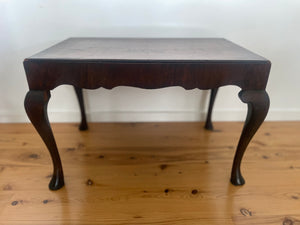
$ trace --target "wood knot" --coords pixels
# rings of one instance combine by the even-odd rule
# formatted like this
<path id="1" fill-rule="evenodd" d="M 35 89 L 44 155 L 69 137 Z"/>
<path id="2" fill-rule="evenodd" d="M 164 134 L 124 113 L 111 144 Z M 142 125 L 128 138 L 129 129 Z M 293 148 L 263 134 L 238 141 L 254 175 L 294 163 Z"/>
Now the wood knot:
<path id="1" fill-rule="evenodd" d="M 165 170 L 168 166 L 167 164 L 162 164 L 159 166 L 161 170 Z"/>
<path id="2" fill-rule="evenodd" d="M 293 225 L 294 224 L 293 220 L 292 220 L 289 218 L 284 218 L 283 223 L 283 225 Z"/>
<path id="3" fill-rule="evenodd" d="M 34 154 L 31 154 L 30 153 L 29 158 L 36 159 L 40 158 L 38 154 L 32 153 Z"/>
<path id="4" fill-rule="evenodd" d="M 137 219 L 142 218 L 144 217 L 140 216 L 134 216 L 133 218 Z"/>
<path id="5" fill-rule="evenodd" d="M 298 196 L 292 195 L 291 198 L 297 200 L 300 198 Z"/>
<path id="6" fill-rule="evenodd" d="M 94 184 L 94 182 L 90 179 L 88 179 L 86 183 L 86 185 L 90 186 Z"/>
<path id="7" fill-rule="evenodd" d="M 104 157 L 104 155 L 99 155 L 99 157 L 97 158 L 103 159 Z"/>
<path id="8" fill-rule="evenodd" d="M 19 202 L 18 201 L 14 201 L 10 204 L 13 206 L 16 206 Z"/>
<path id="9" fill-rule="evenodd" d="M 50 202 L 55 201 L 53 200 L 45 199 L 44 201 L 43 199 L 43 204 L 48 204 Z"/>
<path id="10" fill-rule="evenodd" d="M 198 194 L 198 190 L 196 189 L 194 189 L 190 192 L 194 195 Z"/>
<path id="11" fill-rule="evenodd" d="M 167 194 L 173 191 L 172 189 L 166 188 L 164 191 L 165 194 Z"/>
<path id="12" fill-rule="evenodd" d="M 250 210 L 243 208 L 241 208 L 240 211 L 243 216 L 252 216 L 252 212 Z"/>
<path id="13" fill-rule="evenodd" d="M 76 148 L 72 147 L 70 147 L 65 150 L 68 152 L 72 152 L 76 150 Z"/>

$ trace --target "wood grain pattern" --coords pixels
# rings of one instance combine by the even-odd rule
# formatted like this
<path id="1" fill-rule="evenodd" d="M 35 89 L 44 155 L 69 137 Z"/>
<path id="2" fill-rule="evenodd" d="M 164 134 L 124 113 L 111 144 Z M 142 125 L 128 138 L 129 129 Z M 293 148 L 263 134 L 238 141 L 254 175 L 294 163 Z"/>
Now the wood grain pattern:
<path id="1" fill-rule="evenodd" d="M 65 178 L 66 186 L 60 190 L 52 192 L 45 188 L 51 176 L 50 158 L 39 136 L 30 124 L 0 124 L 0 189 L 0 224 L 11 225 L 29 225 L 80 224 L 84 225 L 105 224 L 111 225 L 128 224 L 191 225 L 205 224 L 212 225 L 227 224 L 250 225 L 300 224 L 300 181 L 300 141 L 299 136 L 300 122 L 265 122 L 249 146 L 244 159 L 243 166 L 248 182 L 242 187 L 236 187 L 229 183 L 231 164 L 235 149 L 234 143 L 238 142 L 238 135 L 241 131 L 243 124 L 238 122 L 217 122 L 214 132 L 203 130 L 204 123 L 89 123 L 89 131 L 79 132 L 77 124 L 52 124 L 55 134 L 66 174 Z"/>
<path id="2" fill-rule="evenodd" d="M 28 58 L 31 60 L 38 59 L 38 60 L 49 59 L 58 61 L 61 60 L 75 60 L 79 61 L 83 60 L 112 61 L 165 61 L 197 61 L 237 61 L 241 60 L 256 61 L 267 61 L 266 59 L 239 46 L 223 38 L 70 38 Z"/>

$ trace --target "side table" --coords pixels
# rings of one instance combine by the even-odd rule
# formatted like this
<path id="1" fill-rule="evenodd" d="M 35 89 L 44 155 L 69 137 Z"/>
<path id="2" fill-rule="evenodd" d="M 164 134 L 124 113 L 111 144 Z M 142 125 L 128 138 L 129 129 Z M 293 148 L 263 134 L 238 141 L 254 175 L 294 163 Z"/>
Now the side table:
<path id="1" fill-rule="evenodd" d="M 47 105 L 50 98 L 50 91 L 60 85 L 67 84 L 74 85 L 81 108 L 82 121 L 80 129 L 87 129 L 82 96 L 82 88 L 91 89 L 102 87 L 109 89 L 119 86 L 128 86 L 151 89 L 175 86 L 180 86 L 186 89 L 212 89 L 208 116 L 205 128 L 212 129 L 211 119 L 210 117 L 215 96 L 219 87 L 227 85 L 235 85 L 241 88 L 238 96 L 243 102 L 248 104 L 248 113 L 236 151 L 231 172 L 231 182 L 235 185 L 241 185 L 245 183 L 240 171 L 241 161 L 248 144 L 266 117 L 269 107 L 269 97 L 265 90 L 271 65 L 270 61 L 243 48 L 225 39 L 217 38 L 193 38 L 187 39 L 181 38 L 177 39 L 165 38 L 70 38 L 24 60 L 24 66 L 29 86 L 29 90 L 25 98 L 25 109 L 29 118 L 46 145 L 52 158 L 54 171 L 48 188 L 55 191 L 64 185 L 64 179 L 62 166 L 58 150 L 48 118 L 47 111 Z"/>

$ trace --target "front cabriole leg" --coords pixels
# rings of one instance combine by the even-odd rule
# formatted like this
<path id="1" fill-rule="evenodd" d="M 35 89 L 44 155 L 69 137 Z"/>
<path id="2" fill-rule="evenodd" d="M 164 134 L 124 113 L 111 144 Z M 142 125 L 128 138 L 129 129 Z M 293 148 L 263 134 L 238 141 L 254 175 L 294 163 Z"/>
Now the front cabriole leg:
<path id="1" fill-rule="evenodd" d="M 24 104 L 26 112 L 30 120 L 41 137 L 46 145 L 50 153 L 52 159 L 53 165 L 53 169 L 54 169 L 52 178 L 49 184 L 49 188 L 52 190 L 57 190 L 64 186 L 64 179 L 62 167 L 60 158 L 55 140 L 52 131 L 48 118 L 47 109 L 48 102 L 50 98 L 50 91 L 29 91 L 26 96 Z"/>
<path id="2" fill-rule="evenodd" d="M 269 98 L 267 92 L 264 90 L 243 90 L 239 92 L 239 97 L 241 101 L 248 104 L 248 111 L 246 119 L 242 133 L 239 141 L 234 159 L 231 176 L 231 183 L 235 185 L 243 185 L 245 182 L 240 170 L 241 162 L 245 151 L 250 141 L 264 120 L 268 112 L 269 106 Z"/>

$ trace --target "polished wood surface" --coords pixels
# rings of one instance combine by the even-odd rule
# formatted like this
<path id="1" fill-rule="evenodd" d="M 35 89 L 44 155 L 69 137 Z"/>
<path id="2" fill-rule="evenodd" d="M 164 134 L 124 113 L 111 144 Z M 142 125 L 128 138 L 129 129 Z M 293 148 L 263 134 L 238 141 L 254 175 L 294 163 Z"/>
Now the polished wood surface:
<path id="1" fill-rule="evenodd" d="M 74 86 L 80 101 L 82 88 L 94 89 L 101 87 L 110 89 L 119 86 L 130 86 L 151 89 L 174 86 L 180 86 L 186 89 L 210 89 L 215 90 L 224 85 L 236 85 L 242 89 L 239 94 L 240 99 L 248 105 L 247 119 L 237 147 L 232 170 L 231 182 L 236 185 L 243 185 L 245 182 L 240 170 L 241 161 L 248 144 L 266 117 L 269 107 L 269 97 L 265 90 L 268 80 L 271 62 L 227 40 L 214 38 L 194 39 L 134 39 L 94 38 L 71 38 L 35 55 L 24 60 L 24 66 L 29 87 L 24 103 L 27 115 L 44 141 L 51 155 L 54 169 L 53 176 L 49 185 L 50 189 L 57 190 L 64 185 L 64 180 L 61 162 L 48 118 L 47 111 L 47 106 L 50 96 L 50 90 L 60 85 L 69 84 Z"/>
<path id="2" fill-rule="evenodd" d="M 30 60 L 38 60 L 49 59 L 58 61 L 61 60 L 79 60 L 116 61 L 161 61 L 165 62 L 176 61 L 208 61 L 237 61 L 242 60 L 264 62 L 268 60 L 239 46 L 223 38 L 138 38 L 70 38 L 28 58 Z"/>
<path id="3" fill-rule="evenodd" d="M 61 156 L 64 163 L 66 186 L 56 192 L 52 192 L 45 188 L 51 175 L 49 162 L 50 158 L 41 139 L 30 124 L 0 124 L 0 175 L 0 224 L 9 225 L 37 225 L 72 224 L 93 225 L 97 224 L 110 225 L 154 224 L 165 225 L 197 225 L 201 224 L 214 225 L 226 224 L 235 225 L 255 225 L 259 224 L 270 225 L 296 225 L 300 224 L 300 196 L 299 192 L 300 182 L 300 122 L 265 122 L 250 144 L 242 168 L 249 182 L 242 187 L 233 186 L 228 181 L 235 148 L 233 142 L 237 142 L 243 126 L 242 122 L 215 122 L 213 132 L 202 129 L 205 123 L 90 123 L 88 131 L 80 132 L 77 124 L 52 124 L 58 144 L 61 148 Z"/>

